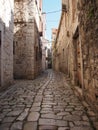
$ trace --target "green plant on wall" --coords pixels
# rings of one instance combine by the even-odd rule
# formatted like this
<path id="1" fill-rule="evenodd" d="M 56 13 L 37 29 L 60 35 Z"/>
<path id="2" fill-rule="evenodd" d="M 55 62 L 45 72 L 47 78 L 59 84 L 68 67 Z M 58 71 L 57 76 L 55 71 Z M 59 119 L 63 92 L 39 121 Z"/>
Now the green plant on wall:
<path id="1" fill-rule="evenodd" d="M 94 6 L 90 6 L 90 8 L 89 8 L 87 17 L 90 18 L 92 18 L 94 15 Z"/>

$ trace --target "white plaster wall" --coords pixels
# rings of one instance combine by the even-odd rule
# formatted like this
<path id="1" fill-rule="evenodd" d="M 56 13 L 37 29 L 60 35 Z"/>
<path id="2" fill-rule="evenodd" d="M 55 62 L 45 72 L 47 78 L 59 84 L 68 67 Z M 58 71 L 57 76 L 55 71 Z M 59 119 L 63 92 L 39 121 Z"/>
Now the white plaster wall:
<path id="1" fill-rule="evenodd" d="M 0 13 L 1 11 L 0 16 L 0 29 L 2 33 L 2 37 L 1 52 L 1 86 L 7 86 L 12 83 L 13 79 L 13 24 L 14 26 L 13 21 L 13 12 L 14 4 L 14 0 L 0 0 Z"/>

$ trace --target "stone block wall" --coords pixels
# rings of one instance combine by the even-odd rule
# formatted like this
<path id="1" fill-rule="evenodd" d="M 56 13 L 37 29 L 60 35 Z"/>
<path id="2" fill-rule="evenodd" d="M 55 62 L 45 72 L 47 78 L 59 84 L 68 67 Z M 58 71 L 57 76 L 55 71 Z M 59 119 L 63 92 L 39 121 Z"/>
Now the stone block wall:
<path id="1" fill-rule="evenodd" d="M 72 7 L 76 6 L 74 5 L 73 6 L 73 1 L 68 1 L 67 5 L 69 5 L 66 11 L 64 10 L 63 10 L 60 23 L 57 36 L 56 42 L 54 48 L 56 56 L 55 59 L 57 62 L 54 63 L 58 65 L 56 66 L 60 66 L 59 67 L 55 67 L 53 68 L 58 68 L 58 70 L 65 73 L 69 75 L 72 80 L 74 80 L 74 73 L 73 75 L 74 67 L 74 51 L 73 40 L 73 36 L 77 28 L 78 24 L 78 22 L 77 15 L 74 16 L 75 18 L 73 18 L 73 13 L 74 8 Z M 79 13 L 77 11 L 77 9 L 75 13 Z M 76 1 L 74 1 L 75 4 L 76 4 Z M 63 4 L 64 6 L 64 2 L 63 0 Z M 72 20 L 74 19 L 74 21 Z"/>
<path id="2" fill-rule="evenodd" d="M 34 61 L 34 73 L 35 77 L 39 75 L 41 73 L 42 69 L 42 54 L 41 41 L 39 33 L 36 22 L 35 21 L 34 32 L 34 42 L 35 40 L 34 49 L 34 58 L 35 56 Z"/>
<path id="3" fill-rule="evenodd" d="M 89 102 L 92 106 L 98 110 L 98 1 L 96 0 L 79 0 L 71 1 L 73 0 L 67 2 L 69 2 L 69 7 L 68 11 L 64 12 L 64 10 L 63 10 L 57 36 L 54 48 L 55 52 L 54 56 L 55 64 L 55 69 L 56 71 L 60 71 L 67 74 L 70 78 L 75 89 L 77 94 L 84 99 Z"/>
<path id="4" fill-rule="evenodd" d="M 48 58 L 47 54 L 48 46 L 49 41 L 43 37 L 42 36 L 41 42 L 42 40 L 42 69 L 44 72 L 47 68 L 47 56 Z"/>
<path id="5" fill-rule="evenodd" d="M 3 12 L 1 13 L 0 14 L 0 86 L 1 86 L 0 88 L 4 88 L 10 85 L 13 81 L 13 25 L 14 27 L 13 18 L 13 12 L 14 4 L 14 0 L 9 1 L 11 2 L 8 1 L 0 0 L 0 12 Z"/>
<path id="6" fill-rule="evenodd" d="M 79 3 L 79 11 L 80 9 L 79 18 L 79 23 L 80 21 L 79 28 L 81 36 L 82 49 L 83 59 L 83 69 L 84 87 L 84 95 L 87 100 L 88 101 L 94 105 L 98 108 L 98 106 L 96 106 L 97 103 L 95 102 L 98 102 L 98 1 L 96 0 L 81 0 Z"/>
<path id="7" fill-rule="evenodd" d="M 40 73 L 41 69 L 41 48 L 39 31 L 38 26 L 36 20 L 37 20 L 35 16 L 36 9 L 38 5 L 35 1 L 33 1 L 29 2 L 28 0 L 22 1 L 21 0 L 19 1 L 15 0 L 15 9 L 14 14 L 15 12 L 14 19 L 15 26 L 14 31 L 14 78 L 16 78 L 21 79 L 19 78 L 26 79 L 33 79 Z M 38 16 L 38 13 L 37 14 Z"/>
<path id="8" fill-rule="evenodd" d="M 41 67 L 41 63 L 38 62 L 41 62 L 41 58 L 39 58 L 39 52 L 40 46 L 39 48 L 40 42 L 38 38 L 40 38 L 39 35 L 35 20 L 31 21 L 33 22 L 27 23 L 25 24 L 27 25 L 20 30 L 14 35 L 14 77 L 19 79 L 23 78 L 21 79 L 33 79 L 39 74 Z M 37 51 L 36 49 L 37 47 Z"/>

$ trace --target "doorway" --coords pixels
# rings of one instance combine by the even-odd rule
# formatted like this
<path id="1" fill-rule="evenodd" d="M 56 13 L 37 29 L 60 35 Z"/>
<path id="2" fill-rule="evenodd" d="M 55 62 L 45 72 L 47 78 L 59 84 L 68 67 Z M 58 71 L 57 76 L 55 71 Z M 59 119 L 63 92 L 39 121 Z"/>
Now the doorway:
<path id="1" fill-rule="evenodd" d="M 75 34 L 73 38 L 74 52 L 74 78 L 75 84 L 81 88 L 82 88 L 82 77 L 81 73 L 82 69 L 81 71 L 82 68 L 81 63 L 81 54 L 80 56 L 81 49 L 79 39 L 79 32 L 77 27 Z"/>

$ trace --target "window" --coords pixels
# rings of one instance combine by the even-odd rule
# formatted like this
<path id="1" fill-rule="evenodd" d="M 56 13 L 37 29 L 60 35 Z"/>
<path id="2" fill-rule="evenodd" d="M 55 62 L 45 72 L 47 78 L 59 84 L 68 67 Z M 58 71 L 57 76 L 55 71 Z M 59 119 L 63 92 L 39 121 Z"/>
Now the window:
<path id="1" fill-rule="evenodd" d="M 36 47 L 35 50 L 35 56 L 37 62 L 38 60 L 38 47 Z"/>
<path id="2" fill-rule="evenodd" d="M 64 47 L 63 49 L 63 60 L 64 58 Z"/>
<path id="3" fill-rule="evenodd" d="M 17 41 L 13 41 L 13 53 L 15 56 L 15 49 L 17 46 L 18 41 L 17 43 Z"/>
<path id="4" fill-rule="evenodd" d="M 13 41 L 13 54 L 15 54 L 15 41 Z"/>

